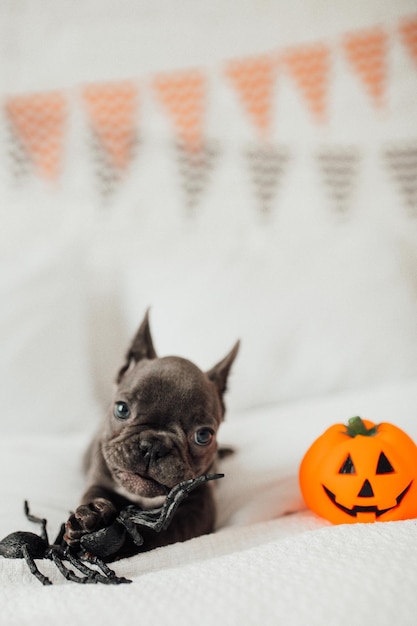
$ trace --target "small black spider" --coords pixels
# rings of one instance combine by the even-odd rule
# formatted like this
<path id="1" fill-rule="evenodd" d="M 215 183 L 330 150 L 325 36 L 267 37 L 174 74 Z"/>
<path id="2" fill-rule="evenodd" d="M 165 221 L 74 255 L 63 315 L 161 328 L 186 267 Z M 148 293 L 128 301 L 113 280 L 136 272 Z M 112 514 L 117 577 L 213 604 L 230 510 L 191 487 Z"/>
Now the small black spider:
<path id="1" fill-rule="evenodd" d="M 49 578 L 39 571 L 34 559 L 49 559 L 53 561 L 62 575 L 68 580 L 84 584 L 88 583 L 119 584 L 133 582 L 128 579 L 116 576 L 115 572 L 103 561 L 113 561 L 120 555 L 128 537 L 132 539 L 136 546 L 141 546 L 144 540 L 136 526 L 143 526 L 158 532 L 167 528 L 180 504 L 194 488 L 205 482 L 223 477 L 223 474 L 206 474 L 198 478 L 181 482 L 170 491 L 162 507 L 145 511 L 134 505 L 130 505 L 121 510 L 117 518 L 110 526 L 82 536 L 80 542 L 80 549 L 75 555 L 63 539 L 66 524 L 63 524 L 53 544 L 49 543 L 46 527 L 47 521 L 32 515 L 26 500 L 24 504 L 25 515 L 31 521 L 41 525 L 41 535 L 21 530 L 10 534 L 0 541 L 0 555 L 6 558 L 24 558 L 32 574 L 44 585 L 52 584 Z M 66 560 L 84 576 L 79 575 L 63 564 Z M 98 569 L 90 568 L 87 563 L 95 564 Z"/>
<path id="2" fill-rule="evenodd" d="M 26 517 L 31 521 L 41 525 L 41 535 L 30 532 L 18 531 L 10 534 L 0 541 L 0 555 L 6 558 L 24 558 L 32 574 L 44 585 L 52 585 L 51 580 L 39 571 L 34 559 L 49 559 L 53 561 L 63 576 L 68 580 L 80 583 L 95 583 L 118 584 L 131 582 L 127 579 L 118 576 L 98 557 L 93 556 L 88 560 L 99 567 L 99 571 L 89 567 L 86 562 L 75 556 L 63 542 L 63 535 L 66 527 L 63 523 L 54 544 L 49 543 L 46 527 L 47 523 L 46 519 L 38 518 L 30 513 L 28 502 L 25 500 L 24 507 Z M 64 561 L 69 561 L 84 576 L 80 576 L 64 565 Z"/>

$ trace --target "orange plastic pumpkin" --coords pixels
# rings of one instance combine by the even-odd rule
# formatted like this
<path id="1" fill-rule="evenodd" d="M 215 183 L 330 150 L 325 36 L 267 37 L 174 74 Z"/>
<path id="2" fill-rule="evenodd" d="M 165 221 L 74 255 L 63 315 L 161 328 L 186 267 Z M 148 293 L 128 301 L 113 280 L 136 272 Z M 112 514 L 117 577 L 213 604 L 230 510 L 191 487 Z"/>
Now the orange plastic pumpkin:
<path id="1" fill-rule="evenodd" d="M 321 516 L 336 524 L 345 523 L 400 520 L 417 517 L 417 446 L 407 434 L 399 428 L 389 423 L 376 424 L 358 417 L 350 419 L 348 425 L 336 424 L 327 429 L 312 445 L 306 453 L 300 465 L 299 478 L 302 495 L 308 507 Z"/>

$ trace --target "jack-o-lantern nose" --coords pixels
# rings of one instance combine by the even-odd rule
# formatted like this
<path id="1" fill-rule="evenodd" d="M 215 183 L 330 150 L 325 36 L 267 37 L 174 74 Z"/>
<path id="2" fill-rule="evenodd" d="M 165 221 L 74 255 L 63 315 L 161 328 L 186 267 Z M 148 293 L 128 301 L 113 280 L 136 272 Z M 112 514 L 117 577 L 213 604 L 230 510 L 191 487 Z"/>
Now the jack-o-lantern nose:
<path id="1" fill-rule="evenodd" d="M 358 497 L 374 497 L 374 493 L 372 489 L 372 487 L 369 481 L 365 480 L 359 493 L 358 492 Z"/>

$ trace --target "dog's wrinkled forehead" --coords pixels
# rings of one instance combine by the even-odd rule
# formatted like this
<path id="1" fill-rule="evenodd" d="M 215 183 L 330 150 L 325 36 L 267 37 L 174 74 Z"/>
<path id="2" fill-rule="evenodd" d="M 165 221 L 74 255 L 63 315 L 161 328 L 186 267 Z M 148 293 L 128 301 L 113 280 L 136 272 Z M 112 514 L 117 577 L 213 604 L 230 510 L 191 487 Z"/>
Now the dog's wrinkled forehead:
<path id="1" fill-rule="evenodd" d="M 186 359 L 178 357 L 166 357 L 149 360 L 143 360 L 136 364 L 127 371 L 118 388 L 118 392 L 126 397 L 129 401 L 139 405 L 142 411 L 147 412 L 156 407 L 160 413 L 179 413 L 183 410 L 191 410 L 196 413 L 205 412 L 220 418 L 220 407 L 218 395 L 214 386 L 207 376 L 194 364 Z"/>

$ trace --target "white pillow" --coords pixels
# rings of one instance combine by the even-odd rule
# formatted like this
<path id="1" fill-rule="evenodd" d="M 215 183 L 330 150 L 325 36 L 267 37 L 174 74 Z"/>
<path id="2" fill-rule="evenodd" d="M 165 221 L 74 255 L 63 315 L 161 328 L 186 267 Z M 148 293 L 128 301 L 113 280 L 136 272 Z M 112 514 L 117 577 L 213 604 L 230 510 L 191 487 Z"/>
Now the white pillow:
<path id="1" fill-rule="evenodd" d="M 151 305 L 151 325 L 156 348 L 160 355 L 177 354 L 193 359 L 201 367 L 207 369 L 226 354 L 238 338 L 242 340 L 241 351 L 233 368 L 228 403 L 231 409 L 241 409 L 260 404 L 297 398 L 379 382 L 406 378 L 417 374 L 417 290 L 414 258 L 409 253 L 405 237 L 363 222 L 310 229 L 292 229 L 289 238 L 283 233 L 264 238 L 262 246 L 255 239 L 239 243 L 235 238 L 229 238 L 229 246 L 196 231 L 179 243 L 174 236 L 158 247 L 137 242 L 126 271 L 123 297 L 128 331 L 133 334 L 147 306 Z"/>
<path id="2" fill-rule="evenodd" d="M 0 269 L 0 402 L 2 409 L 0 428 L 2 432 L 63 432 L 76 429 L 95 421 L 96 406 L 91 393 L 92 384 L 89 369 L 87 346 L 83 259 L 83 243 L 61 233 L 52 227 L 40 234 L 24 232 L 20 229 L 8 229 L 8 243 L 3 242 Z"/>

